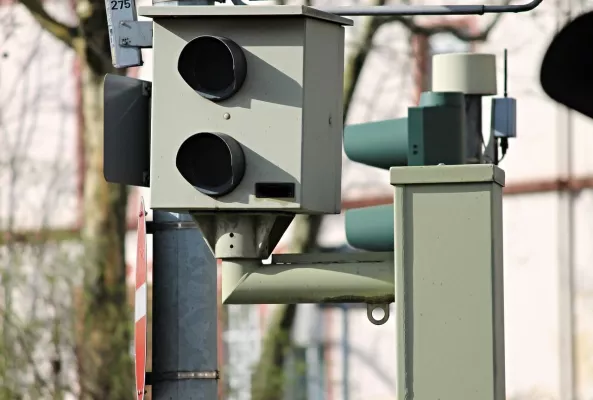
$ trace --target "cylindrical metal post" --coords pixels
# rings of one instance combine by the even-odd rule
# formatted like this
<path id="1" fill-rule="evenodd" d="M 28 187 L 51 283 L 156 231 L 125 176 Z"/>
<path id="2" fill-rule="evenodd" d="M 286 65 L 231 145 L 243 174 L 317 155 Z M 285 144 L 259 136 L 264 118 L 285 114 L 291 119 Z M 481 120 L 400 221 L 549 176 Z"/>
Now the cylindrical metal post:
<path id="1" fill-rule="evenodd" d="M 188 214 L 169 213 L 155 210 L 153 218 L 155 228 L 153 235 L 153 306 L 152 329 L 152 400 L 215 400 L 217 395 L 217 349 L 217 272 L 216 263 L 199 230 L 190 228 L 180 229 L 176 223 L 193 221 Z"/>
<path id="2" fill-rule="evenodd" d="M 350 396 L 349 381 L 349 358 L 350 354 L 349 349 L 350 344 L 349 341 L 349 304 L 342 304 L 342 323 L 343 327 L 342 348 L 342 359 L 343 357 L 342 372 L 343 377 L 342 380 L 343 393 L 342 400 L 349 400 Z"/>

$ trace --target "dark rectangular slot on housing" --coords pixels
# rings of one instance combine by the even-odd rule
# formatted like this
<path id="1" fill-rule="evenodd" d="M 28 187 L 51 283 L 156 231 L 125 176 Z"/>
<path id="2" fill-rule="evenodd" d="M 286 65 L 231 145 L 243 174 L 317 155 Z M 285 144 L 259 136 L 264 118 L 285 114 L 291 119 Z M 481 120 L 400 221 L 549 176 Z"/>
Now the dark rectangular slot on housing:
<path id="1" fill-rule="evenodd" d="M 286 182 L 282 183 L 265 183 L 259 182 L 255 184 L 255 196 L 258 198 L 295 198 L 295 184 Z"/>

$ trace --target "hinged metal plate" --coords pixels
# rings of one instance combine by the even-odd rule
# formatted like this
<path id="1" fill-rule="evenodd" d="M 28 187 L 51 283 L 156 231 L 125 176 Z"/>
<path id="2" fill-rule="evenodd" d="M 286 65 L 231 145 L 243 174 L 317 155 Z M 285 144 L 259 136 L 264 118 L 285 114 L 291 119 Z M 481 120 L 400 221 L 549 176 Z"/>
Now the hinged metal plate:
<path id="1" fill-rule="evenodd" d="M 134 0 L 105 0 L 105 4 L 107 15 L 108 30 L 110 42 L 112 61 L 113 66 L 117 68 L 125 68 L 135 66 L 141 66 L 143 62 L 140 48 L 136 47 L 124 47 L 120 45 L 120 31 L 119 26 L 122 21 L 129 22 L 137 21 L 136 5 Z"/>
<path id="2" fill-rule="evenodd" d="M 121 21 L 117 28 L 120 32 L 118 34 L 120 46 L 124 47 L 147 48 L 152 48 L 153 29 L 153 25 L 152 21 Z"/>
<path id="3" fill-rule="evenodd" d="M 146 187 L 149 187 L 150 153 L 150 103 L 151 83 L 146 81 L 117 75 L 108 74 L 105 78 L 104 85 L 104 175 L 107 182 Z"/>

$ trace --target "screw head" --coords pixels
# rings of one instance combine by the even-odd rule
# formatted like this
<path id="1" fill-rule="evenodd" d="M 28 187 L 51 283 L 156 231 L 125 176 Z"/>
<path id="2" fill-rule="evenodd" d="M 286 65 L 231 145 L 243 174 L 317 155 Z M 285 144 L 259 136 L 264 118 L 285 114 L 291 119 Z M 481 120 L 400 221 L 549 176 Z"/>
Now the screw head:
<path id="1" fill-rule="evenodd" d="M 224 113 L 223 117 L 225 120 L 229 120 L 231 117 L 229 113 Z"/>

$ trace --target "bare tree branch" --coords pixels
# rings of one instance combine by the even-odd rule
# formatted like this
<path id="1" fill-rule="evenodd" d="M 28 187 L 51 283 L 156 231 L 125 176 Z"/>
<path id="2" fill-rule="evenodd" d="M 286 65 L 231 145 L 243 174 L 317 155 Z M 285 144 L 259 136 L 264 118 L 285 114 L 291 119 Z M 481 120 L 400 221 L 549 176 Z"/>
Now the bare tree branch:
<path id="1" fill-rule="evenodd" d="M 381 25 L 376 23 L 376 17 L 368 17 L 364 22 L 363 30 L 361 34 L 361 39 L 356 49 L 347 61 L 346 67 L 344 73 L 344 97 L 343 95 L 344 109 L 343 113 L 345 121 L 348 115 L 356 87 L 365 62 L 372 48 L 373 37 Z M 375 0 L 373 5 L 381 6 L 386 4 L 386 0 Z"/>
<path id="2" fill-rule="evenodd" d="M 398 22 L 407 28 L 413 34 L 427 36 L 431 36 L 436 34 L 447 33 L 452 35 L 461 41 L 472 42 L 476 41 L 481 42 L 486 41 L 491 32 L 500 20 L 504 14 L 498 12 L 482 30 L 476 33 L 472 33 L 465 28 L 456 25 L 445 19 L 436 24 L 432 24 L 429 26 L 417 23 L 415 18 L 411 17 L 398 16 L 378 17 L 373 21 L 377 25 L 375 30 L 386 23 Z M 509 5 L 512 0 L 504 0 L 503 5 Z"/>
<path id="3" fill-rule="evenodd" d="M 475 33 L 470 32 L 464 27 L 457 26 L 447 21 L 444 21 L 438 24 L 427 26 L 417 24 L 414 18 L 399 16 L 394 16 L 383 18 L 377 18 L 376 23 L 381 26 L 387 23 L 398 22 L 405 26 L 411 33 L 426 36 L 431 36 L 436 34 L 447 33 L 452 35 L 458 39 L 466 42 L 477 41 L 485 41 L 502 16 L 504 14 L 497 14 L 484 29 L 479 32 Z"/>
<path id="4" fill-rule="evenodd" d="M 58 21 L 46 12 L 41 1 L 42 0 L 21 0 L 21 4 L 26 7 L 34 18 L 41 26 L 43 28 L 54 36 L 68 47 L 73 48 L 75 39 L 78 37 L 78 28 L 69 26 L 63 23 Z"/>
<path id="5" fill-rule="evenodd" d="M 22 350 L 24 355 L 28 362 L 28 366 L 32 369 L 33 376 L 37 384 L 46 387 L 47 383 L 40 372 L 37 364 L 33 358 L 34 348 L 34 343 L 36 343 L 38 338 L 34 336 L 31 332 L 21 328 L 23 324 L 14 313 L 10 313 L 12 318 L 8 319 L 10 326 L 4 326 L 3 329 L 7 330 L 9 327 L 17 331 L 13 336 Z M 6 310 L 0 308 L 0 315 L 6 316 L 7 312 Z"/>

